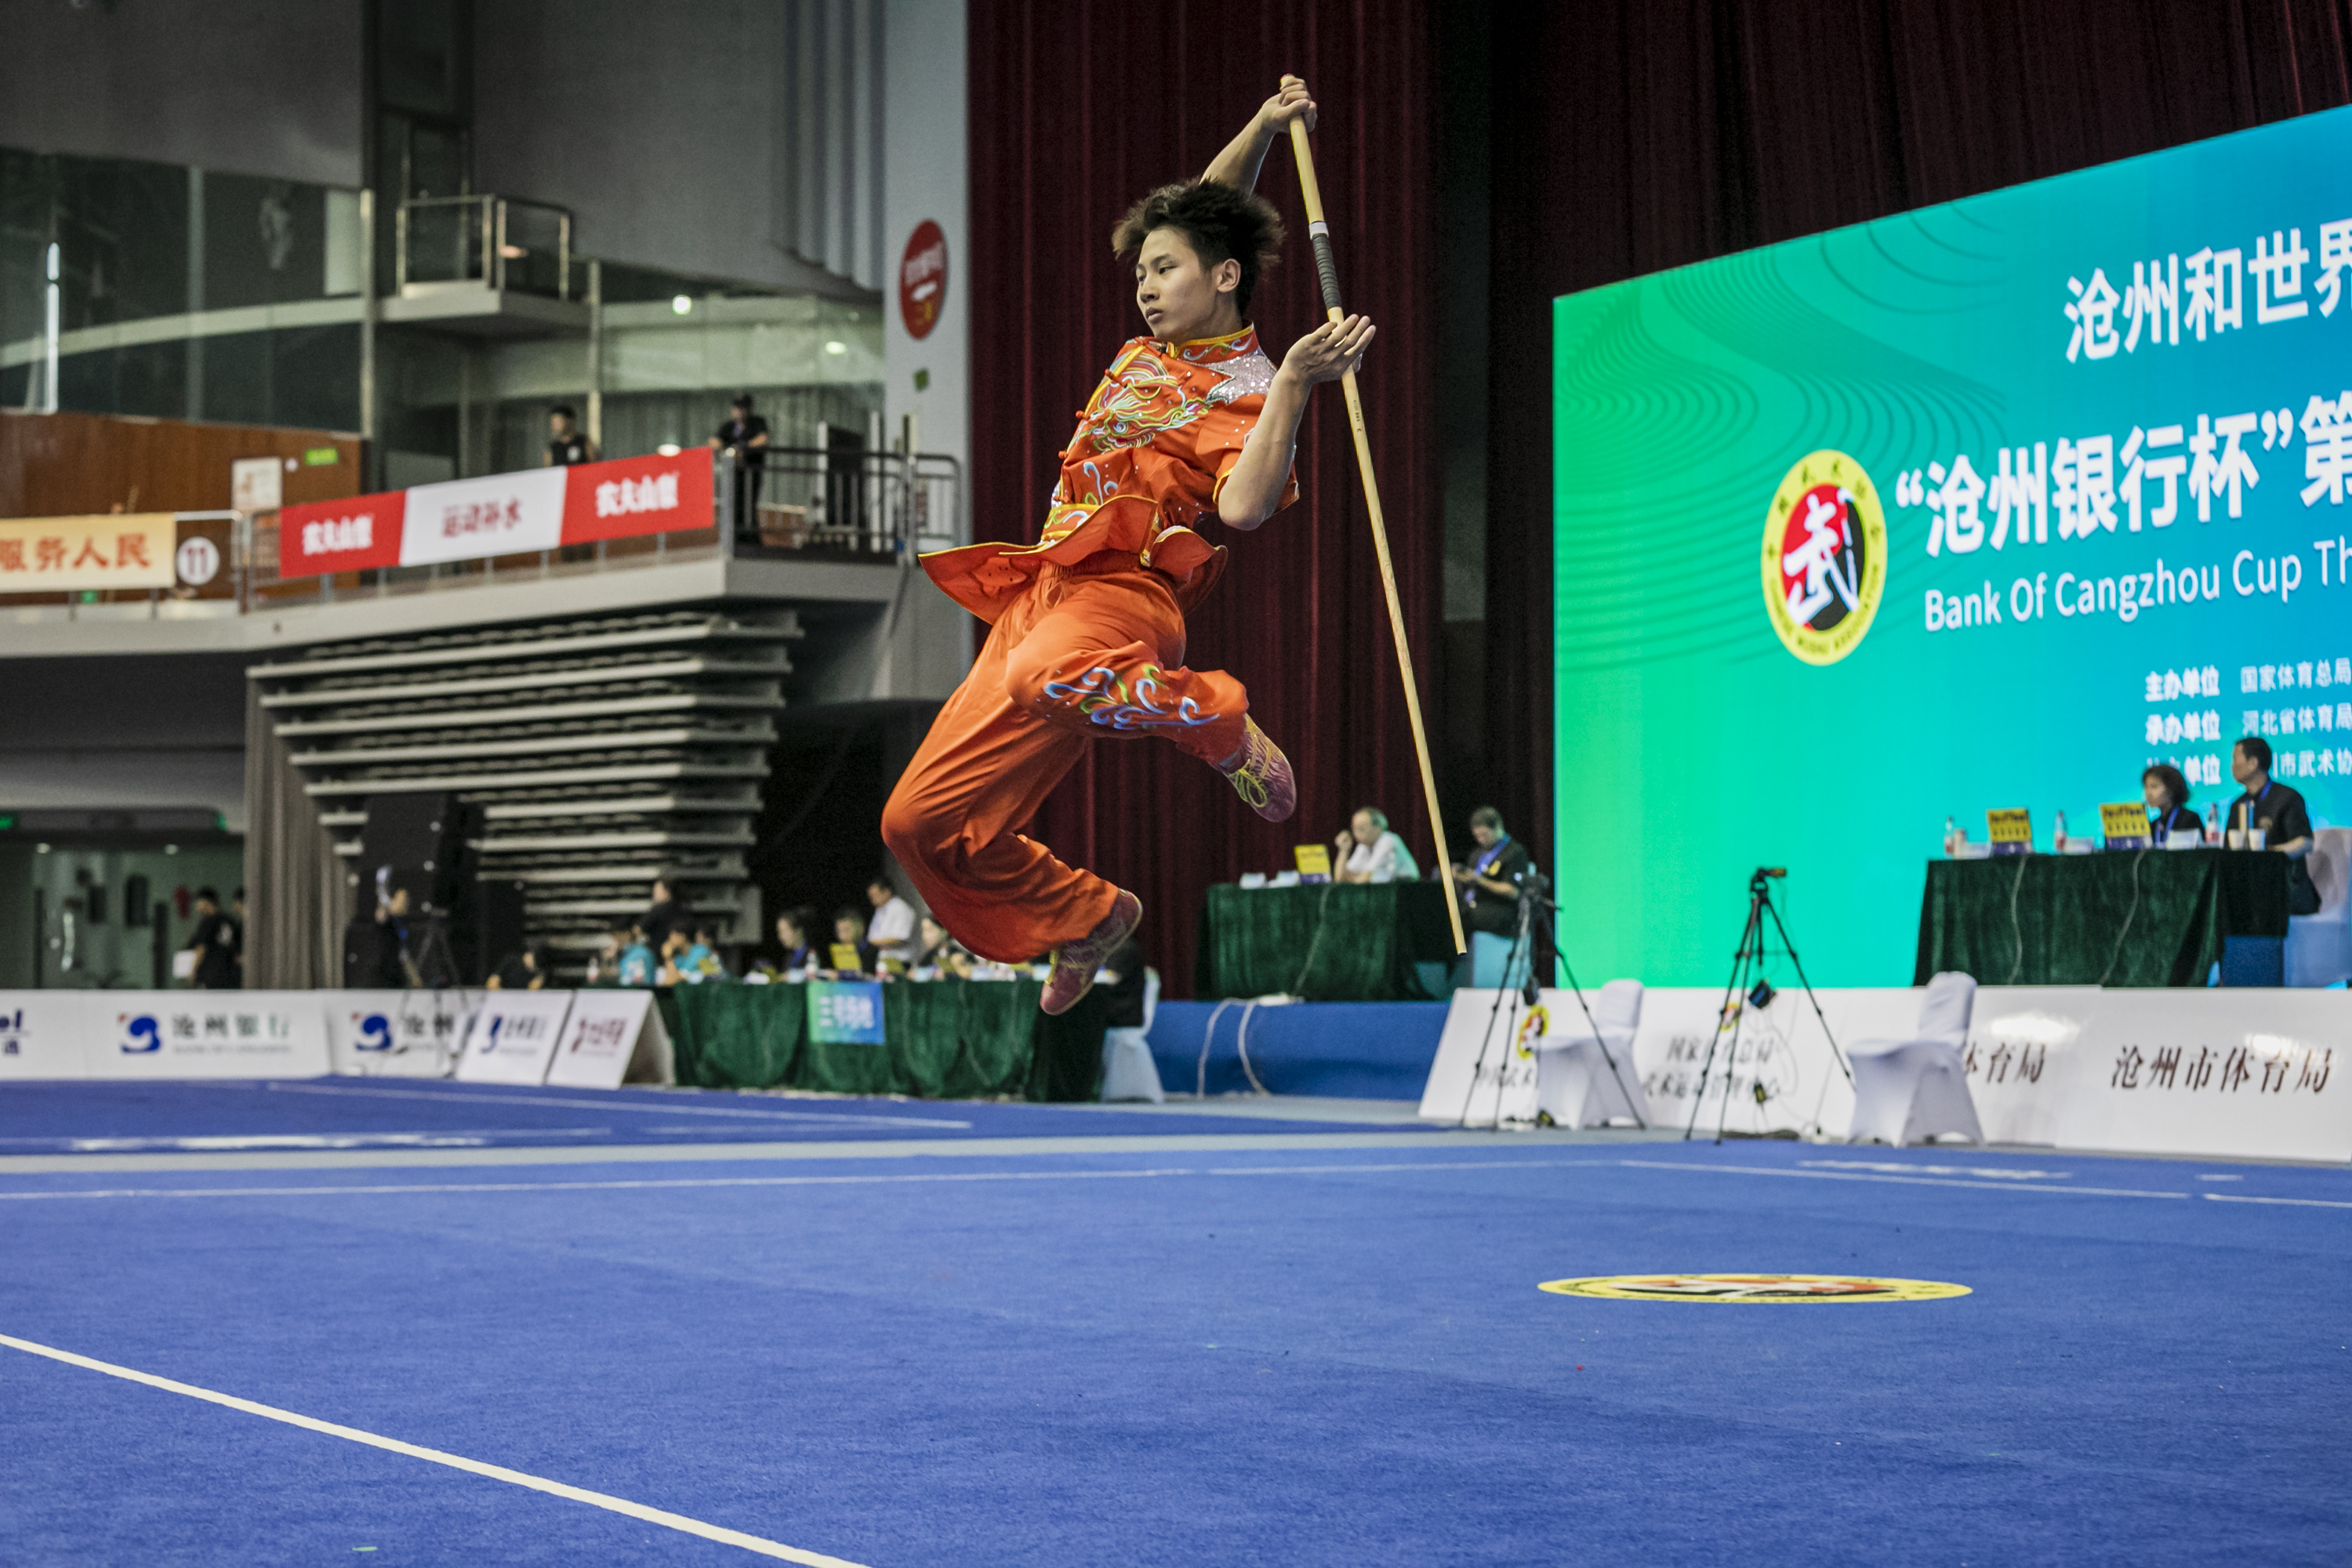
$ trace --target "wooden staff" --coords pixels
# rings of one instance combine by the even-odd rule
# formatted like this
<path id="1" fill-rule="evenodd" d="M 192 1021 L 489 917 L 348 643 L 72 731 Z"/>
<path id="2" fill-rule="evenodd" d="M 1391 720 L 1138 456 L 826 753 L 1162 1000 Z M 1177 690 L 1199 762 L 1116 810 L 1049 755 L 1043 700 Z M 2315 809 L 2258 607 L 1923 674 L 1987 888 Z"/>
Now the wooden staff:
<path id="1" fill-rule="evenodd" d="M 1353 371 L 1340 378 L 1400 668 L 1456 953 L 1466 952 L 1457 889 L 1454 879 L 1406 631 L 1375 476 L 1360 397 Z M 1336 322 L 1345 319 L 1335 264 L 1304 119 L 1288 122 L 1328 320 Z"/>

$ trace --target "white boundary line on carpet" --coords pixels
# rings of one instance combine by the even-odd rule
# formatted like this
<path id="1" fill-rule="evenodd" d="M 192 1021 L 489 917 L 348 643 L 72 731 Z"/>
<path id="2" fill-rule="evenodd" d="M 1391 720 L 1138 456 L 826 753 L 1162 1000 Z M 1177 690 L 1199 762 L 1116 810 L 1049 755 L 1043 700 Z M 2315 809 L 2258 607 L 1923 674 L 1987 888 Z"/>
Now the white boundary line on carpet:
<path id="1" fill-rule="evenodd" d="M 609 1100 L 558 1098 L 534 1094 L 497 1095 L 457 1090 L 446 1091 L 269 1081 L 263 1086 L 269 1091 L 352 1097 L 397 1098 L 437 1101 L 466 1101 L 529 1106 L 537 1105 L 754 1120 L 772 1120 L 966 1130 L 974 1124 L 960 1120 L 841 1112 L 792 1110 L 759 1106 L 738 1108 L 708 1107 L 632 1100 L 616 1096 Z"/>
<path id="2" fill-rule="evenodd" d="M 411 1458 L 417 1458 L 591 1506 L 760 1554 L 815 1568 L 864 1568 L 861 1564 L 709 1523 L 625 1500 L 442 1451 L 387 1437 L 0 1333 L 0 1345 L 74 1366 Z"/>
<path id="3" fill-rule="evenodd" d="M 2231 1194 L 2206 1193 L 2200 1194 L 2210 1201 L 2231 1203 L 2342 1208 L 2352 1208 L 2352 1202 L 2287 1197 Z"/>
<path id="4" fill-rule="evenodd" d="M 1430 1170 L 1471 1170 L 1612 1164 L 1606 1160 L 1512 1161 L 1465 1161 L 1218 1168 L 1182 1167 L 1060 1171 L 709 1178 L 622 1179 L 596 1181 L 444 1184 L 326 1184 L 270 1187 L 76 1189 L 0 1192 L 0 1201 L 104 1198 L 289 1196 L 331 1194 L 449 1194 L 920 1184 L 1052 1181 L 1225 1175 L 1370 1173 Z"/>
<path id="5" fill-rule="evenodd" d="M 1718 1173 L 1759 1174 L 1822 1180 L 1923 1185 L 2009 1192 L 2034 1192 L 2184 1200 L 2193 1195 L 2189 1193 L 2048 1184 L 2036 1183 L 1977 1181 L 1933 1177 L 1910 1177 L 1885 1174 L 1738 1165 L 1717 1165 L 1626 1159 L 1616 1163 L 1640 1168 Z"/>

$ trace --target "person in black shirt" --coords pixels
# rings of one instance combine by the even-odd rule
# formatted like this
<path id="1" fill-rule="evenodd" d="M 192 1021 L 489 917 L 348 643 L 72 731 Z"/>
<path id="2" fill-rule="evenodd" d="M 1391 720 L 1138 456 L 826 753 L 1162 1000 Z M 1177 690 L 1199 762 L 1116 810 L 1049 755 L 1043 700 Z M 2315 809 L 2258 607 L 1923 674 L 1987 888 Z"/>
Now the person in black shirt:
<path id="1" fill-rule="evenodd" d="M 543 466 L 572 466 L 599 460 L 597 446 L 576 426 L 576 413 L 570 405 L 557 405 L 549 411 L 550 435 Z"/>
<path id="2" fill-rule="evenodd" d="M 782 954 L 779 970 L 789 974 L 823 967 L 822 957 L 811 943 L 816 922 L 815 910 L 801 906 L 778 916 L 775 924 L 777 945 Z"/>
<path id="3" fill-rule="evenodd" d="M 1531 865 L 1527 850 L 1506 832 L 1500 813 L 1492 806 L 1480 806 L 1470 816 L 1470 829 L 1478 849 L 1466 865 L 1458 863 L 1453 868 L 1465 907 L 1465 924 L 1470 930 L 1509 938 L 1517 935 L 1519 882 Z"/>
<path id="4" fill-rule="evenodd" d="M 711 450 L 739 454 L 742 466 L 742 483 L 738 487 L 735 525 L 740 536 L 755 516 L 763 475 L 764 452 L 770 444 L 769 422 L 755 414 L 752 395 L 745 392 L 732 400 L 730 420 L 721 425 L 708 443 Z"/>
<path id="5" fill-rule="evenodd" d="M 2272 747 L 2259 736 L 2248 735 L 2234 743 L 2231 772 L 2243 791 L 2231 805 L 2225 825 L 2227 830 L 2258 829 L 2264 834 L 2263 848 L 2284 853 L 2292 858 L 2288 886 L 2289 913 L 2305 916 L 2318 912 L 2322 900 L 2304 860 L 2315 842 L 2305 801 L 2296 790 L 2271 780 Z"/>
<path id="6" fill-rule="evenodd" d="M 2170 832 L 2194 832 L 2202 837 L 2203 825 L 2194 809 L 2189 805 L 2189 787 L 2180 770 L 2168 763 L 2156 763 L 2143 770 L 2143 794 L 2150 816 L 2151 842 L 2161 848 Z"/>
<path id="7" fill-rule="evenodd" d="M 527 948 L 505 959 L 486 984 L 488 989 L 523 991 L 541 989 L 548 978 L 545 960 L 541 949 Z"/>
<path id="8" fill-rule="evenodd" d="M 235 923 L 220 910 L 218 893 L 207 886 L 197 890 L 194 905 L 199 919 L 186 948 L 197 953 L 193 982 L 197 988 L 215 990 L 236 989 L 237 942 Z"/>

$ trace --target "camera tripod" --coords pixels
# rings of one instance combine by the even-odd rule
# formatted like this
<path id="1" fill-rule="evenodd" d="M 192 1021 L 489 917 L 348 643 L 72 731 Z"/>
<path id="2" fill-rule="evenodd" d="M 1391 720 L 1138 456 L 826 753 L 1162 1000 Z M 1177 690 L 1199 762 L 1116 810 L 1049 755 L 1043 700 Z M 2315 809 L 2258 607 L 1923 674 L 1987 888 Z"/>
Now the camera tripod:
<path id="1" fill-rule="evenodd" d="M 1537 1005 L 1537 990 L 1532 973 L 1533 941 L 1538 929 L 1561 967 L 1561 973 L 1582 1011 L 1591 1035 L 1631 1107 L 1635 1101 L 1622 1068 L 1601 1030 L 1564 951 L 1559 947 L 1553 916 L 1559 905 L 1545 895 L 1550 884 L 1540 873 L 1530 870 L 1521 878 L 1516 936 L 1503 970 L 1506 982 L 1526 962 L 1527 974 L 1519 986 L 1499 986 L 1470 1077 L 1457 1125 L 1467 1130 L 1471 1104 L 1490 1051 L 1506 994 L 1530 1009 Z M 1503 1095 L 1513 1044 L 1507 1031 L 1501 1066 L 1497 1070 L 1496 1102 L 1491 1130 L 1500 1131 L 1503 1121 Z M 1635 1112 L 1637 1123 L 1646 1129 L 1647 1123 Z"/>
<path id="2" fill-rule="evenodd" d="M 1740 1026 L 1748 1005 L 1762 1012 L 1777 994 L 1763 973 L 1767 952 L 1764 921 L 1768 916 L 1827 1040 L 1832 1055 L 1851 1085 L 1852 1070 L 1837 1044 L 1769 892 L 1770 881 L 1786 878 L 1786 868 L 1759 868 L 1750 876 L 1748 912 L 1696 1087 L 1685 1141 L 1692 1139 L 1701 1116 L 1715 1055 L 1719 1046 L 1727 1052 L 1727 1074 L 1715 1142 L 1722 1142 L 1727 1128 Z M 1760 1075 L 1754 1083 L 1754 1095 L 1759 1108 L 1767 1098 Z M 1812 1129 L 1820 1131 L 1817 1115 Z M 1730 1044 L 1722 1045 L 1727 1031 Z"/>

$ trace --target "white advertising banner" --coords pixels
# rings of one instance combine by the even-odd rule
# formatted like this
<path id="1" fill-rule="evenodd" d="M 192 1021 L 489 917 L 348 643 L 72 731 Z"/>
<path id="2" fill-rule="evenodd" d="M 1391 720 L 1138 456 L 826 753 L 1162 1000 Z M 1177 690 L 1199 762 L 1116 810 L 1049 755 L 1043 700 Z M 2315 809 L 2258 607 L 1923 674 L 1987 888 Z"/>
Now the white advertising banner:
<path id="1" fill-rule="evenodd" d="M 428 564 L 557 548 L 562 542 L 567 470 L 560 466 L 415 487 L 405 490 L 400 555 L 401 565 Z"/>
<path id="2" fill-rule="evenodd" d="M 2095 987 L 1983 987 L 1977 992 L 1964 1057 L 1968 1085 L 1989 1142 L 2126 1152 L 2352 1162 L 2352 1099 L 2341 1070 L 2352 1054 L 2352 997 L 2343 992 L 2239 988 L 2105 991 Z M 1634 1058 L 1655 1122 L 1710 1133 L 1847 1135 L 1853 1091 L 1822 1037 L 1822 1017 L 1839 1044 L 1913 1037 L 1924 991 L 1908 987 L 1820 990 L 1818 1018 L 1801 990 L 1779 992 L 1765 1009 L 1741 1005 L 1735 1028 L 1719 1026 L 1720 990 L 1668 987 L 1645 993 Z M 1533 1039 L 1546 1030 L 1514 993 L 1456 992 L 1422 1102 L 1421 1116 L 1444 1122 L 1526 1122 L 1535 1114 Z M 1549 990 L 1539 997 L 1553 1033 L 1581 1033 L 1572 994 Z"/>
<path id="3" fill-rule="evenodd" d="M 2110 994 L 2095 986 L 1981 987 L 1976 992 L 1964 1061 L 1968 1087 L 1988 1142 L 2054 1145 L 2069 1100 L 2081 1077 L 2084 1035 L 2093 1013 Z M 2163 994 L 2178 999 L 2181 992 Z"/>
<path id="4" fill-rule="evenodd" d="M 675 1071 L 670 1043 L 650 991 L 641 989 L 595 990 L 576 992 L 545 1082 L 557 1087 L 615 1089 L 625 1081 L 674 1082 Z"/>
<path id="5" fill-rule="evenodd" d="M 94 992 L 38 990 L 0 993 L 0 1079 L 77 1079 L 90 1076 L 85 1059 L 84 1038 L 91 1012 L 86 1001 Z"/>
<path id="6" fill-rule="evenodd" d="M 331 1069 L 322 1015 L 315 992 L 107 991 L 84 992 L 83 1076 L 104 1079 L 290 1078 L 327 1076 Z"/>
<path id="7" fill-rule="evenodd" d="M 338 1075 L 425 1078 L 447 1077 L 455 1061 L 468 1019 L 484 993 L 455 989 L 403 991 L 383 990 L 317 992 L 323 1009 L 333 1070 Z"/>
<path id="8" fill-rule="evenodd" d="M 1540 1014 L 1526 1005 L 1519 992 L 1465 989 L 1454 991 L 1418 1112 L 1422 1119 L 1475 1126 L 1532 1121 L 1536 1110 L 1536 1067 L 1532 1043 L 1542 1032 Z M 1550 994 L 1538 993 L 1538 1007 Z"/>
<path id="9" fill-rule="evenodd" d="M 2340 1070 L 2352 1052 L 2352 996 L 2342 991 L 2112 990 L 2100 993 L 2084 1023 L 2052 1141 L 2066 1148 L 2352 1162 L 2352 1104 Z"/>
<path id="10" fill-rule="evenodd" d="M 545 1082 L 574 994 L 568 991 L 494 991 L 483 993 L 481 1003 L 466 1032 L 464 1047 L 455 1075 L 461 1081 L 536 1085 Z"/>

